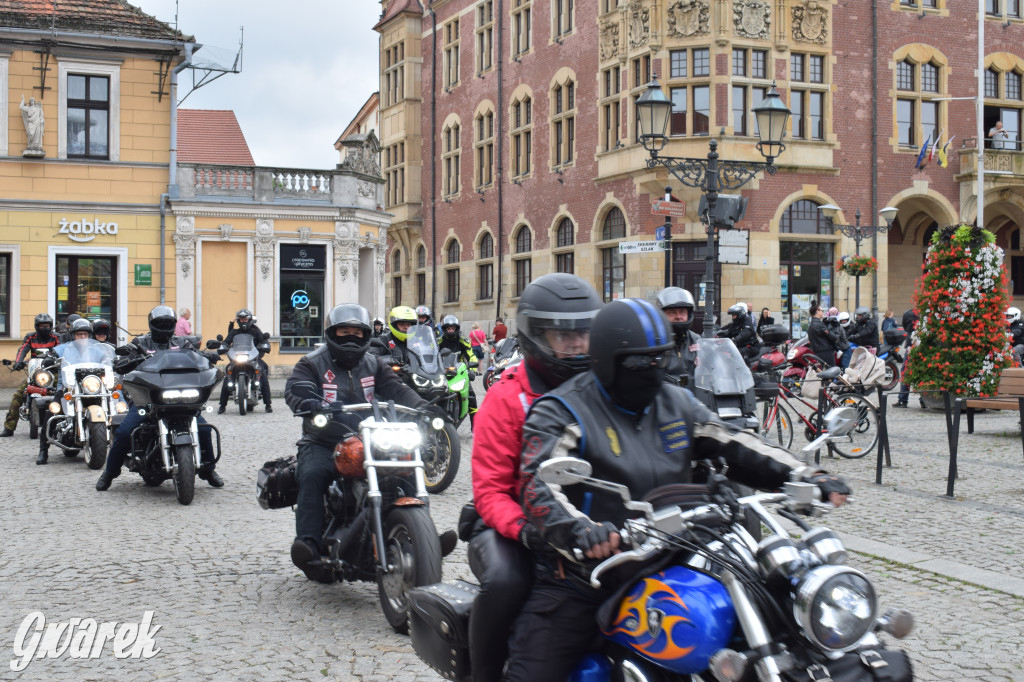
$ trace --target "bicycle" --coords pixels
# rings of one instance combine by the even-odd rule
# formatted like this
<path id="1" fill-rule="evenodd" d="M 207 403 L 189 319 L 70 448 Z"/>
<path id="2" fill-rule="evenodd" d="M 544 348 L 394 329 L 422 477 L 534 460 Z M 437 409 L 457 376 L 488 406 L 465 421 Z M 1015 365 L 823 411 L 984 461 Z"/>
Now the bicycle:
<path id="1" fill-rule="evenodd" d="M 871 403 L 859 393 L 858 388 L 841 376 L 842 368 L 834 367 L 819 374 L 822 384 L 825 413 L 836 407 L 851 407 L 857 409 L 857 422 L 855 427 L 843 436 L 828 443 L 829 449 L 846 458 L 855 459 L 863 457 L 876 446 L 879 432 L 877 411 Z M 777 370 L 766 374 L 775 382 L 778 389 L 773 396 L 760 402 L 760 433 L 763 438 L 787 448 L 792 446 L 794 429 L 792 412 L 804 425 L 804 435 L 808 441 L 812 441 L 819 436 L 817 425 L 818 407 L 795 393 L 780 382 Z M 794 404 L 791 399 L 811 410 L 805 417 Z M 823 383 L 832 379 L 838 379 L 839 383 L 831 385 Z"/>

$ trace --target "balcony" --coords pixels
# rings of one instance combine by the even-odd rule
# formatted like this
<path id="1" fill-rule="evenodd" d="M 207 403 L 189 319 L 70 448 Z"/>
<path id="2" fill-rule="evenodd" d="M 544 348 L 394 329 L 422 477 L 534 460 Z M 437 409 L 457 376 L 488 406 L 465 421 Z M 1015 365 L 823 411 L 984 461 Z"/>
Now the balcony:
<path id="1" fill-rule="evenodd" d="M 179 196 L 175 199 L 182 201 L 301 205 L 312 206 L 354 206 L 376 210 L 383 202 L 383 179 L 347 169 L 323 170 L 260 167 L 214 164 L 194 164 L 184 163 L 178 165 L 178 177 Z"/>
<path id="2" fill-rule="evenodd" d="M 992 180 L 1001 175 L 1014 184 L 1024 181 L 1024 151 L 1022 151 L 1022 140 L 1004 141 L 1004 149 L 985 148 L 984 153 L 984 170 L 986 178 L 991 174 Z M 959 150 L 960 172 L 954 179 L 961 182 L 969 181 L 975 178 L 977 166 L 977 138 L 972 137 L 964 140 Z"/>

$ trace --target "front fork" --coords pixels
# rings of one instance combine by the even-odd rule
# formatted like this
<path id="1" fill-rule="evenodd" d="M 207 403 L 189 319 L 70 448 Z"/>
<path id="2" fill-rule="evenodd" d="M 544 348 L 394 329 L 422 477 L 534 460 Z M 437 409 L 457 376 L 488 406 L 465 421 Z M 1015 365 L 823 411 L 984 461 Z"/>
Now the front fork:
<path id="1" fill-rule="evenodd" d="M 177 470 L 177 462 L 172 458 L 171 447 L 179 443 L 173 442 L 180 439 L 184 441 L 186 433 L 169 430 L 163 419 L 157 421 L 158 432 L 160 439 L 161 454 L 165 471 L 173 473 Z M 201 464 L 200 449 L 198 435 L 198 421 L 194 416 L 190 421 L 187 437 L 193 452 L 194 461 L 197 471 Z"/>

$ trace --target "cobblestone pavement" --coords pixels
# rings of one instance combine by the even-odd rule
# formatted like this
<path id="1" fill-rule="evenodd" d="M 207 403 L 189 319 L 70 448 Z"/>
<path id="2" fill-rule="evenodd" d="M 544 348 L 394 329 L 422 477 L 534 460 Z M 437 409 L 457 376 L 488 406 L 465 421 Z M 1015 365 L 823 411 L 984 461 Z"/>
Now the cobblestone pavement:
<path id="1" fill-rule="evenodd" d="M 222 432 L 225 454 L 218 468 L 228 484 L 218 491 L 198 481 L 194 503 L 185 508 L 175 502 L 171 483 L 148 489 L 137 475 L 126 472 L 103 494 L 93 490 L 98 473 L 52 449 L 49 466 L 35 466 L 36 441 L 29 441 L 24 423 L 13 438 L 0 440 L 0 452 L 7 476 L 0 503 L 0 652 L 0 679 L 51 680 L 167 679 L 424 681 L 440 679 L 416 658 L 406 637 L 393 633 L 380 612 L 375 584 L 348 583 L 325 586 L 306 581 L 288 558 L 294 519 L 290 510 L 264 511 L 255 503 L 255 475 L 262 462 L 293 452 L 300 424 L 277 399 L 274 413 L 209 415 Z M 850 561 L 874 579 L 883 604 L 909 607 L 917 617 L 916 631 L 905 641 L 920 680 L 1024 680 L 1024 570 L 1017 545 L 1024 529 L 1024 460 L 1016 416 L 1008 412 L 980 415 L 975 435 L 962 435 L 957 499 L 945 498 L 946 438 L 942 415 L 913 408 L 894 412 L 890 422 L 893 468 L 884 470 L 884 486 L 874 486 L 874 456 L 859 460 L 823 459 L 823 467 L 846 475 L 855 485 L 856 501 L 823 521 L 843 533 L 854 552 Z M 159 653 L 149 660 L 115 660 L 109 644 L 97 660 L 35 659 L 21 675 L 10 670 L 16 632 L 27 614 L 41 611 L 50 624 L 77 618 L 137 623 L 152 610 Z M 468 422 L 460 474 L 452 488 L 432 500 L 432 512 L 439 529 L 454 527 L 460 507 L 470 496 Z M 445 579 L 470 576 L 462 543 L 444 564 Z M 0 389 L 0 404 L 6 406 L 12 391 Z"/>

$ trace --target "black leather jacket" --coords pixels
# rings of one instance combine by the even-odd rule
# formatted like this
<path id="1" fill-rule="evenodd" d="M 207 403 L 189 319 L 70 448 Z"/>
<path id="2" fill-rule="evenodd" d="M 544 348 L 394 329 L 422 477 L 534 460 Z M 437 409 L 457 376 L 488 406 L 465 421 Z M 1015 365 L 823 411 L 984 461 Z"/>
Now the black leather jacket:
<path id="1" fill-rule="evenodd" d="M 408 364 L 409 360 L 409 353 L 405 341 L 398 340 L 389 331 L 385 331 L 382 335 L 371 339 L 368 351 L 368 353 L 387 358 L 391 361 L 403 365 Z"/>
<path id="2" fill-rule="evenodd" d="M 1024 321 L 1019 320 L 1010 325 L 1009 329 L 1011 336 L 1011 345 L 1015 346 L 1024 344 Z"/>
<path id="3" fill-rule="evenodd" d="M 877 347 L 879 338 L 877 324 L 873 319 L 869 318 L 865 320 L 856 322 L 852 331 L 847 337 L 850 342 L 859 346 L 873 347 Z"/>
<path id="4" fill-rule="evenodd" d="M 211 351 L 204 351 L 198 346 L 193 337 L 172 336 L 167 343 L 159 343 L 153 339 L 151 333 L 136 338 L 130 343 L 118 348 L 121 357 L 114 362 L 113 370 L 119 374 L 125 374 L 133 370 L 146 359 L 158 351 L 182 349 L 195 351 L 210 361 L 211 365 L 216 364 L 219 359 L 218 353 Z"/>
<path id="5" fill-rule="evenodd" d="M 809 346 L 815 355 L 831 365 L 835 363 L 835 353 L 838 343 L 838 336 L 840 332 L 839 328 L 833 329 L 824 323 L 822 319 L 812 318 L 809 324 L 807 332 Z"/>
<path id="6" fill-rule="evenodd" d="M 680 344 L 677 340 L 674 350 L 669 353 L 670 361 L 666 371 L 667 377 L 675 381 L 681 386 L 693 387 L 697 353 L 697 345 L 700 338 L 694 331 L 687 331 L 684 343 Z"/>
<path id="7" fill-rule="evenodd" d="M 748 349 L 757 347 L 757 337 L 753 327 L 749 319 L 745 314 L 740 316 L 718 332 L 718 336 L 732 339 L 737 348 L 742 353 L 750 351 Z"/>
<path id="8" fill-rule="evenodd" d="M 773 489 L 814 471 L 797 460 L 787 449 L 772 445 L 751 432 L 737 430 L 721 422 L 687 390 L 664 382 L 652 404 L 642 416 L 629 413 L 615 406 L 592 372 L 574 377 L 532 404 L 524 426 L 522 460 L 522 505 L 527 518 L 537 526 L 545 540 L 570 559 L 576 532 L 594 522 L 609 522 L 619 529 L 629 514 L 618 495 L 581 485 L 566 486 L 548 485 L 536 477 L 539 466 L 552 457 L 575 456 L 591 462 L 594 477 L 626 485 L 635 501 L 659 486 L 691 481 L 691 463 L 694 459 L 723 457 L 729 465 L 727 475 L 736 481 L 760 489 Z"/>

